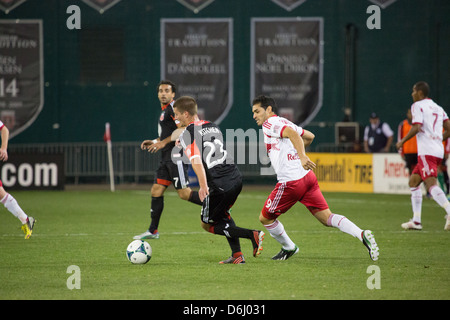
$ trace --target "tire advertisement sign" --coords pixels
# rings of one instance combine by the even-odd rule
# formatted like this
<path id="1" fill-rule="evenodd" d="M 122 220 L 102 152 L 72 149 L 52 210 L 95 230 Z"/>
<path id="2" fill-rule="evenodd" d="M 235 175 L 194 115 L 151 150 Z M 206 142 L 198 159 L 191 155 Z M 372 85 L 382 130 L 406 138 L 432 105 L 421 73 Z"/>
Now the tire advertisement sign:
<path id="1" fill-rule="evenodd" d="M 251 25 L 251 99 L 261 94 L 270 96 L 277 101 L 278 109 L 278 114 L 301 126 L 305 126 L 315 117 L 322 105 L 323 50 L 323 18 L 295 18 L 252 18 Z"/>
<path id="2" fill-rule="evenodd" d="M 161 19 L 161 79 L 173 81 L 177 86 L 177 97 L 186 95 L 194 97 L 197 101 L 199 117 L 219 124 L 228 113 L 233 101 L 233 89 L 232 85 L 233 71 L 233 64 L 232 19 Z"/>
<path id="3" fill-rule="evenodd" d="M 317 168 L 313 170 L 317 178 L 322 191 L 346 192 L 373 193 L 373 182 L 374 176 L 372 164 L 372 154 L 349 154 L 341 153 L 337 154 L 331 153 L 309 153 L 308 155 L 311 160 L 316 163 Z"/>
<path id="4" fill-rule="evenodd" d="M 32 124 L 39 114 L 43 107 L 43 61 L 42 20 L 0 20 L 0 118 L 10 131 L 10 137 L 14 137 Z"/>

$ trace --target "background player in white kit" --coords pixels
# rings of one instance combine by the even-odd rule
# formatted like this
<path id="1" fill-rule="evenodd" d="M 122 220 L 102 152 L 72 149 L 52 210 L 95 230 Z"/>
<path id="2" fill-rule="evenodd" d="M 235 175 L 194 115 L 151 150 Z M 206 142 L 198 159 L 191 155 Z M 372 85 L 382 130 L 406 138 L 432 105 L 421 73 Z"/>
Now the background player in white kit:
<path id="1" fill-rule="evenodd" d="M 9 211 L 16 217 L 21 221 L 22 225 L 21 229 L 25 234 L 25 239 L 29 239 L 31 236 L 35 222 L 34 218 L 27 215 L 21 208 L 18 204 L 16 200 L 13 196 L 6 192 L 0 179 L 0 201 L 5 207 Z M 0 151 L 0 161 L 8 161 L 8 154 L 7 150 L 9 135 L 9 131 L 7 127 L 0 121 L 1 144 Z"/>
<path id="2" fill-rule="evenodd" d="M 263 126 L 264 140 L 271 163 L 277 175 L 278 182 L 266 201 L 259 217 L 260 221 L 274 238 L 282 245 L 281 251 L 271 259 L 276 260 L 286 260 L 300 250 L 286 233 L 283 225 L 277 218 L 291 208 L 295 203 L 300 202 L 305 205 L 308 209 L 323 225 L 337 228 L 359 239 L 367 248 L 372 260 L 378 260 L 379 250 L 371 231 L 361 229 L 345 217 L 331 212 L 321 192 L 313 170 L 316 166 L 305 153 L 305 146 L 310 145 L 315 136 L 309 131 L 297 126 L 283 117 L 276 116 L 277 108 L 275 100 L 266 96 L 260 96 L 253 100 L 252 107 L 253 117 L 258 125 Z"/>
<path id="3" fill-rule="evenodd" d="M 423 181 L 427 190 L 432 197 L 446 212 L 446 222 L 444 228 L 446 230 L 450 230 L 450 204 L 444 192 L 438 185 L 437 181 L 438 167 L 444 157 L 443 140 L 446 140 L 450 135 L 450 122 L 448 116 L 442 107 L 441 107 L 428 97 L 429 91 L 429 85 L 425 82 L 421 81 L 414 85 L 412 91 L 412 97 L 414 102 L 411 108 L 412 116 L 412 127 L 406 136 L 396 144 L 397 149 L 401 148 L 404 143 L 415 136 L 417 137 L 418 159 L 418 163 L 410 176 L 409 185 L 411 192 L 411 199 L 413 214 L 413 218 L 409 221 L 400 225 L 405 229 L 421 230 L 422 191 L 420 189 L 420 185 Z"/>

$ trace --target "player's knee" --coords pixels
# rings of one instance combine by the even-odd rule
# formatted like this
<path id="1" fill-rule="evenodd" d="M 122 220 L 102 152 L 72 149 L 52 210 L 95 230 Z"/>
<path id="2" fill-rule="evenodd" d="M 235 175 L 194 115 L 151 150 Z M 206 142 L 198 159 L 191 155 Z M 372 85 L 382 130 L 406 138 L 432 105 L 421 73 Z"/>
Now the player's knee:
<path id="1" fill-rule="evenodd" d="M 191 189 L 189 188 L 183 188 L 185 189 L 180 189 L 178 190 L 178 194 L 180 198 L 180 199 L 185 200 L 189 200 L 191 192 Z"/>
<path id="2" fill-rule="evenodd" d="M 209 224 L 207 224 L 203 222 L 201 222 L 201 227 L 206 231 L 212 233 L 214 233 L 213 226 L 212 226 Z"/>
<path id="3" fill-rule="evenodd" d="M 264 225 L 268 225 L 274 222 L 275 219 L 268 219 L 268 218 L 264 216 L 264 215 L 262 210 L 259 217 L 259 221 Z"/>
<path id="4" fill-rule="evenodd" d="M 166 187 L 161 185 L 155 184 L 154 184 L 151 189 L 151 196 L 154 197 L 159 197 L 163 196 L 166 189 Z"/>

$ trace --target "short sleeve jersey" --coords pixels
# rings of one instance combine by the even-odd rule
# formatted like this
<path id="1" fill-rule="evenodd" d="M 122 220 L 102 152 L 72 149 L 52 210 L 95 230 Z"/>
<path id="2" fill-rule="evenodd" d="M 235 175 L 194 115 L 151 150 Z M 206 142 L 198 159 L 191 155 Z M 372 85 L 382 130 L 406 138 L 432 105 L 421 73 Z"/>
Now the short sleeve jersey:
<path id="1" fill-rule="evenodd" d="M 207 181 L 210 188 L 222 191 L 227 191 L 233 187 L 238 180 L 242 179 L 241 174 L 226 150 L 224 145 L 223 134 L 217 125 L 211 122 L 202 120 L 193 122 L 189 124 L 179 137 L 180 143 L 187 157 L 191 160 L 196 157 L 200 158 L 206 173 Z"/>
<path id="2" fill-rule="evenodd" d="M 421 124 L 421 130 L 416 134 L 417 140 L 418 155 L 429 155 L 440 158 L 444 158 L 444 149 L 442 141 L 443 139 L 443 123 L 449 120 L 448 116 L 444 109 L 435 103 L 432 99 L 428 98 L 421 100 L 414 103 L 411 108 L 412 116 L 412 124 Z"/>
<path id="3" fill-rule="evenodd" d="M 309 171 L 304 169 L 299 158 L 296 150 L 290 140 L 282 137 L 283 132 L 287 126 L 295 130 L 302 136 L 304 132 L 303 128 L 296 125 L 290 121 L 282 117 L 276 116 L 272 116 L 265 121 L 262 126 L 264 135 L 264 141 L 268 155 L 272 165 L 277 175 L 278 182 L 284 182 L 298 180 L 304 177 Z"/>

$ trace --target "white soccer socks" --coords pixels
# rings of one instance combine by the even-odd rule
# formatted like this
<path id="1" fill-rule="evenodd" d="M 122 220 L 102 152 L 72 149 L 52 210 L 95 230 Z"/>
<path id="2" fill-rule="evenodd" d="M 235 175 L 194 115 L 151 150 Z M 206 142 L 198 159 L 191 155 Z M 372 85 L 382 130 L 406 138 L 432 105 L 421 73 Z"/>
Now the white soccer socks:
<path id="1" fill-rule="evenodd" d="M 353 235 L 351 236 L 358 238 L 361 242 L 362 240 L 362 232 L 363 230 L 358 227 L 344 216 L 336 214 L 331 214 L 329 218 L 328 217 L 327 225 L 329 226 L 338 228 L 341 231 L 348 234 Z"/>
<path id="2" fill-rule="evenodd" d="M 420 186 L 414 188 L 410 188 L 411 194 L 411 200 L 413 215 L 413 221 L 417 224 L 421 224 L 421 219 L 422 201 L 423 195 L 422 197 L 422 192 Z"/>
<path id="3" fill-rule="evenodd" d="M 267 230 L 273 238 L 274 238 L 281 244 L 283 249 L 288 250 L 294 250 L 296 246 L 295 244 L 290 238 L 285 231 L 283 224 L 278 220 L 275 220 L 272 224 L 266 225 L 264 225 Z"/>
<path id="4" fill-rule="evenodd" d="M 429 192 L 435 201 L 443 208 L 444 208 L 447 214 L 450 214 L 450 204 L 445 194 L 441 188 L 439 186 L 435 185 L 429 189 Z"/>
<path id="5" fill-rule="evenodd" d="M 14 197 L 8 193 L 7 193 L 3 199 L 1 199 L 1 203 L 16 217 L 24 224 L 27 222 L 28 217 L 20 207 Z"/>

